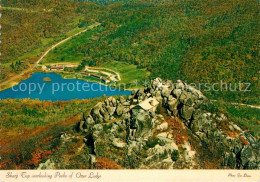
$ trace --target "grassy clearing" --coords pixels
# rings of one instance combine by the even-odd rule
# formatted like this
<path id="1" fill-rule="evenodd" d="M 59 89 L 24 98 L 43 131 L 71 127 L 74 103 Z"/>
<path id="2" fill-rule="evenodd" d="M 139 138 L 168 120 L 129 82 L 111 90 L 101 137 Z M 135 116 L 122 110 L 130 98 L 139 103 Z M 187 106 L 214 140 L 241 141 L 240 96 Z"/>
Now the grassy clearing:
<path id="1" fill-rule="evenodd" d="M 122 83 L 126 85 L 126 88 L 132 89 L 135 88 L 139 88 L 143 86 L 141 85 L 136 85 L 136 81 L 140 83 L 144 81 L 150 76 L 150 72 L 149 72 L 145 69 L 138 69 L 136 65 L 131 64 L 124 62 L 112 61 L 112 62 L 101 64 L 101 67 L 103 67 L 111 69 L 119 73 L 121 78 L 121 80 L 118 84 Z"/>
<path id="2" fill-rule="evenodd" d="M 57 47 L 53 50 L 49 52 L 49 53 L 42 61 L 42 63 L 52 63 L 65 62 L 76 63 L 80 63 L 84 57 L 82 53 L 76 52 L 75 49 L 77 49 L 82 45 L 86 44 L 91 37 L 95 32 L 97 30 L 89 30 L 75 37 L 74 37 L 63 44 Z M 72 34 L 71 31 L 70 34 Z"/>

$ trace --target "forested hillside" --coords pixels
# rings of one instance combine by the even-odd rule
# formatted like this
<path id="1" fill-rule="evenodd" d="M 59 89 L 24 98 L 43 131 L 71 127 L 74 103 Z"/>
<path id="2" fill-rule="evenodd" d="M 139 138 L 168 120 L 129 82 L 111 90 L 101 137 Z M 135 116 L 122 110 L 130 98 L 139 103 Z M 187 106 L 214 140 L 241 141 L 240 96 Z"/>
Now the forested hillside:
<path id="1" fill-rule="evenodd" d="M 175 80 L 180 78 L 188 82 L 203 83 L 214 83 L 222 80 L 227 83 L 250 82 L 252 92 L 215 92 L 211 93 L 211 97 L 222 97 L 234 101 L 256 103 L 257 97 L 257 89 L 259 86 L 259 73 L 255 67 L 259 65 L 258 58 L 259 54 L 257 48 L 258 36 L 259 4 L 255 1 L 221 1 L 190 0 L 186 1 L 177 1 L 165 4 L 136 2 L 122 5 L 116 4 L 110 6 L 109 14 L 105 14 L 106 19 L 103 24 L 110 32 L 105 34 L 96 45 L 88 45 L 95 50 L 91 52 L 92 57 L 101 60 L 114 60 L 131 62 L 137 64 L 141 67 L 148 67 L 155 77 L 159 76 L 163 78 L 171 79 Z"/>
<path id="2" fill-rule="evenodd" d="M 0 58 L 2 75 L 1 73 L 0 80 L 8 77 L 10 73 L 18 73 L 27 68 L 39 57 L 46 48 L 61 39 L 74 32 L 87 26 L 95 21 L 92 16 L 94 16 L 94 11 L 91 11 L 91 9 L 97 5 L 89 2 L 88 7 L 82 7 L 80 2 L 54 1 L 50 0 L 36 1 L 7 1 L 2 1 L 2 12 L 3 16 L 1 20 L 2 30 L 2 43 L 0 47 L 2 54 Z M 81 8 L 88 9 L 89 11 L 81 11 Z"/>
<path id="3" fill-rule="evenodd" d="M 98 1 L 102 4 L 80 1 L 55 1 L 45 0 L 40 3 L 28 0 L 26 4 L 21 1 L 3 1 L 3 6 L 22 7 L 28 11 L 4 10 L 8 14 L 3 23 L 3 44 L 1 48 L 3 53 L 2 61 L 16 64 L 17 57 L 23 54 L 43 45 L 42 38 L 46 40 L 63 34 L 76 26 L 83 26 L 89 22 L 96 21 L 102 23 L 102 31 L 98 33 L 98 37 L 70 51 L 78 55 L 82 54 L 82 59 L 89 61 L 93 65 L 111 61 L 123 61 L 138 65 L 139 68 L 148 68 L 151 73 L 151 77 L 160 77 L 173 80 L 180 79 L 193 83 L 230 83 L 233 91 L 237 85 L 236 91 L 203 92 L 209 97 L 215 99 L 223 98 L 228 101 L 259 104 L 257 89 L 259 85 L 259 73 L 256 68 L 260 65 L 258 61 L 259 53 L 257 49 L 258 38 L 259 5 L 256 0 L 217 0 L 209 1 L 203 0 L 149 1 L 129 1 L 110 3 L 106 6 L 101 3 L 111 1 Z M 238 91 L 238 82 L 251 83 L 250 92 Z M 6 70 L 12 71 L 18 68 L 13 69 L 11 64 Z"/>
<path id="4" fill-rule="evenodd" d="M 133 0 L 76 0 L 74 1 L 83 2 L 94 2 L 98 4 L 102 4 L 106 5 L 111 4 L 117 2 L 124 1 L 122 2 L 129 1 L 135 1 Z"/>

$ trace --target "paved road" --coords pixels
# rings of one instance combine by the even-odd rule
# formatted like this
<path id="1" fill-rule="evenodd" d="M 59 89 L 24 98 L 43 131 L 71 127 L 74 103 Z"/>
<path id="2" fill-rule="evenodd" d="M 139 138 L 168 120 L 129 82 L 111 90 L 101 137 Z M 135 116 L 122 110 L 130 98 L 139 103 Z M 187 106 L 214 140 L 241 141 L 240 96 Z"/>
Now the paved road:
<path id="1" fill-rule="evenodd" d="M 67 41 L 76 36 L 80 34 L 96 27 L 102 24 L 100 23 L 96 23 L 92 25 L 91 25 L 84 30 L 81 31 L 59 42 L 52 46 L 45 52 L 44 53 L 37 61 L 36 63 L 26 70 L 25 70 L 19 74 L 14 76 L 11 78 L 1 83 L 0 82 L 0 87 L 1 87 L 11 82 L 12 81 L 14 81 L 18 79 L 24 75 L 32 71 L 42 60 L 51 50 Z"/>

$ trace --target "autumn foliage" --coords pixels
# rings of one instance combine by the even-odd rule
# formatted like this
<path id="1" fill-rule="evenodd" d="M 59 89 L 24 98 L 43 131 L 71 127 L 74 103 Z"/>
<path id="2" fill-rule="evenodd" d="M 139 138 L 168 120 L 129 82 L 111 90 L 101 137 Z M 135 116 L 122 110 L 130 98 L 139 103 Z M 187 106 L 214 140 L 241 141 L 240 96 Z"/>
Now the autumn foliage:
<path id="1" fill-rule="evenodd" d="M 171 118 L 168 120 L 167 121 L 169 125 L 169 128 L 173 131 L 171 132 L 173 136 L 173 137 L 175 140 L 177 145 L 184 143 L 184 141 L 187 141 L 188 137 L 187 133 L 186 129 L 187 130 L 185 126 L 184 125 L 183 121 L 179 120 L 181 119 L 175 118 Z"/>
<path id="2" fill-rule="evenodd" d="M 110 160 L 110 159 L 103 157 L 105 158 L 98 157 L 97 160 L 96 164 L 95 162 L 95 167 L 98 169 L 121 169 L 122 167 L 113 161 Z"/>
<path id="3" fill-rule="evenodd" d="M 243 137 L 241 136 L 239 137 L 242 142 L 242 144 L 247 145 L 249 145 L 249 142 Z"/>

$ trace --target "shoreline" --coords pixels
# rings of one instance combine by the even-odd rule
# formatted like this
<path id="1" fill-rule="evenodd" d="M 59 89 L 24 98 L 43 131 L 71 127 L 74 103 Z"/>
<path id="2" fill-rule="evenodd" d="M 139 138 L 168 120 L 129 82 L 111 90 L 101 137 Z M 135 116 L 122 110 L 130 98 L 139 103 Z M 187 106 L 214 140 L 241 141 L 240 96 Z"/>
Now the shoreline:
<path id="1" fill-rule="evenodd" d="M 91 80 L 89 80 L 82 78 L 66 78 L 67 75 L 61 72 L 47 72 L 40 70 L 35 70 L 35 71 L 29 74 L 28 74 L 24 77 L 18 82 L 15 82 L 10 85 L 7 85 L 11 87 L 6 87 L 6 88 L 0 91 L 0 92 L 11 88 L 12 87 L 18 85 L 23 81 L 30 78 L 33 74 L 37 73 L 48 74 L 48 73 L 60 75 L 62 79 L 66 79 L 81 80 L 86 82 L 93 83 L 100 85 L 107 86 L 105 87 L 109 87 L 112 89 L 116 89 L 119 91 L 132 91 L 132 89 L 121 89 L 107 85 L 107 84 Z M 7 100 L 11 99 L 12 100 L 20 99 L 23 100 L 27 99 L 34 100 L 44 101 L 55 102 L 67 101 L 68 102 L 75 100 L 79 100 L 79 101 L 83 100 L 96 99 L 94 98 L 110 97 L 105 94 L 101 96 L 96 96 L 91 98 L 77 99 L 77 98 L 69 100 L 63 99 L 65 100 L 52 100 L 35 98 L 35 99 L 29 97 L 25 98 L 9 98 L 1 99 L 0 97 L 0 101 Z M 113 97 L 120 96 L 118 95 L 113 95 Z M 124 95 L 122 96 L 126 96 L 128 95 Z M 48 76 L 44 77 L 45 78 Z"/>
<path id="2" fill-rule="evenodd" d="M 110 86 L 107 84 L 100 82 L 95 82 L 95 81 L 82 78 L 68 78 L 64 77 L 70 75 L 71 74 L 67 74 L 63 72 L 48 72 L 41 70 L 35 70 L 31 72 L 26 74 L 27 75 L 20 76 L 23 77 L 19 79 L 19 80 L 11 82 L 10 83 L 5 85 L 0 88 L 0 92 L 8 89 L 19 84 L 20 82 L 25 80 L 31 77 L 32 75 L 33 74 L 38 72 L 43 73 L 54 73 L 58 74 L 64 79 L 77 79 L 89 82 L 96 83 L 106 86 L 108 86 L 112 88 L 116 88 L 111 85 Z M 123 90 L 127 91 L 131 91 L 137 88 L 133 88 L 130 87 Z M 139 88 L 141 88 L 140 86 Z M 121 90 L 120 88 L 119 90 Z"/>

